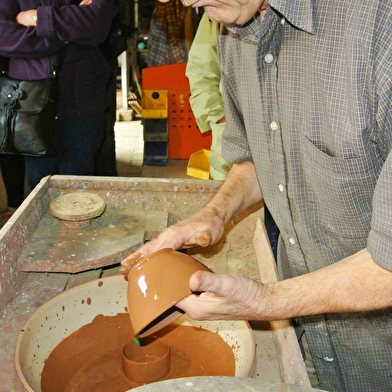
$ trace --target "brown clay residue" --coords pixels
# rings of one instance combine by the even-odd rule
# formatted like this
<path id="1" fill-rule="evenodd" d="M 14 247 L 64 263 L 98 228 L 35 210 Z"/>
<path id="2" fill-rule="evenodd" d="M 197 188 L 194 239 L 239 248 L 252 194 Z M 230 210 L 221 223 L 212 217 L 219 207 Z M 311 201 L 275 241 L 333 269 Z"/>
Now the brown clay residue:
<path id="1" fill-rule="evenodd" d="M 141 384 L 127 378 L 122 371 L 121 352 L 123 346 L 134 338 L 128 313 L 124 313 L 114 316 L 97 316 L 92 323 L 85 325 L 63 340 L 52 352 L 45 363 L 41 378 L 41 392 L 90 392 L 96 390 L 116 392 L 123 392 L 141 385 Z M 211 331 L 194 327 L 171 324 L 154 334 L 164 339 L 171 349 L 171 370 L 162 380 L 190 376 L 235 376 L 235 360 L 233 352 L 229 345 L 218 335 Z"/>

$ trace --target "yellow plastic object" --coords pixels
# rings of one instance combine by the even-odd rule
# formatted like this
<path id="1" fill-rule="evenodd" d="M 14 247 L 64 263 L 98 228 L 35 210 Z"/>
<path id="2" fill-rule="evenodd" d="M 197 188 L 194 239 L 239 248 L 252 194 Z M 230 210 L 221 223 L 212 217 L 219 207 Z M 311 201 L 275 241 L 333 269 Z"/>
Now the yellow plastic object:
<path id="1" fill-rule="evenodd" d="M 187 171 L 187 175 L 190 176 L 201 179 L 208 180 L 210 179 L 210 165 L 209 160 L 210 154 L 210 150 L 201 149 L 191 155 L 188 162 Z"/>
<path id="2" fill-rule="evenodd" d="M 155 119 L 166 118 L 168 117 L 168 90 L 144 90 L 142 94 L 142 118 L 151 118 Z"/>

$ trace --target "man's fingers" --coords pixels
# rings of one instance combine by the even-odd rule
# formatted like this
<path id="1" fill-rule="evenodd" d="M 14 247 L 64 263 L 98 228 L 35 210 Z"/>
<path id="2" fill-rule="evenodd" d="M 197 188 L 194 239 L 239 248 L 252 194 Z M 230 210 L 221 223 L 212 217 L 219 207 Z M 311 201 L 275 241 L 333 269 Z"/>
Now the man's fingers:
<path id="1" fill-rule="evenodd" d="M 209 246 L 211 243 L 211 234 L 208 232 L 204 231 L 197 234 L 196 233 L 195 240 L 196 244 L 200 246 L 205 247 Z"/>
<path id="2" fill-rule="evenodd" d="M 214 290 L 214 283 L 215 274 L 211 272 L 203 271 L 196 271 L 190 278 L 189 283 L 190 289 L 194 292 L 202 292 L 209 291 L 213 292 Z"/>

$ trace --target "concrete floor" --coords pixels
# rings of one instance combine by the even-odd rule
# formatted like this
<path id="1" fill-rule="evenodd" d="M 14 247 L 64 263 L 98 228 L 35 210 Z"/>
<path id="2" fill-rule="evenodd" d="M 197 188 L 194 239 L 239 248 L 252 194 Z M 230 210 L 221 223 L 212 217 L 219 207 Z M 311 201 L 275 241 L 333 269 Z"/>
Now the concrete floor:
<path id="1" fill-rule="evenodd" d="M 167 166 L 143 166 L 143 159 L 144 146 L 143 135 L 143 126 L 140 120 L 134 121 L 118 121 L 115 126 L 116 150 L 118 175 L 122 177 L 139 177 L 162 178 L 192 178 L 187 176 L 186 171 L 188 160 L 170 160 Z M 4 212 L 6 207 L 6 194 L 0 172 L 0 214 Z"/>
<path id="2" fill-rule="evenodd" d="M 143 139 L 143 126 L 140 120 L 136 121 L 123 121 L 117 122 L 115 126 L 116 148 L 117 163 L 118 175 L 122 177 L 138 177 L 161 178 L 189 178 L 186 173 L 188 160 L 184 159 L 170 160 L 167 166 L 163 166 L 143 165 L 144 142 Z"/>

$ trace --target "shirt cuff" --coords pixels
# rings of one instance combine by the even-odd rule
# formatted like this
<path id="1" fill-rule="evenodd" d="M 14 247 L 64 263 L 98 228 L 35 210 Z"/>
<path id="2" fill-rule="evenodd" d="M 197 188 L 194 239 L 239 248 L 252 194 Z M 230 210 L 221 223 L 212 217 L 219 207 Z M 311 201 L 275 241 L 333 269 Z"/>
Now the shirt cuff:
<path id="1" fill-rule="evenodd" d="M 374 230 L 371 230 L 369 235 L 368 240 L 367 248 L 373 259 L 378 265 L 392 272 L 392 261 L 391 257 L 392 253 L 392 242 L 390 238 L 385 238 L 376 233 Z"/>
<path id="2" fill-rule="evenodd" d="M 54 36 L 52 26 L 52 15 L 51 11 L 53 7 L 51 6 L 39 6 L 41 7 L 37 7 L 37 18 L 39 22 L 37 23 L 36 30 L 38 36 L 46 38 L 53 38 Z"/>

